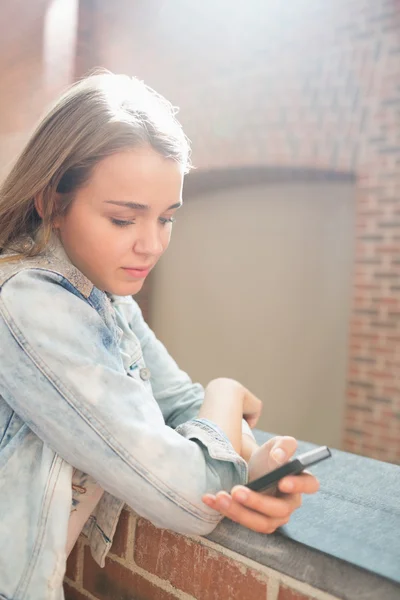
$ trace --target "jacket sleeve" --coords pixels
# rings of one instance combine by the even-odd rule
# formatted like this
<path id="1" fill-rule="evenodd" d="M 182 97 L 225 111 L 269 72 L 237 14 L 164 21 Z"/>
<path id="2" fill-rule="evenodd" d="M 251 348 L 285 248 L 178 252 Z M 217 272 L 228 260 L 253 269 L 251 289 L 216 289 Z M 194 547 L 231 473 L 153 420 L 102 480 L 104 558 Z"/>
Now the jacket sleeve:
<path id="1" fill-rule="evenodd" d="M 115 308 L 122 311 L 132 330 L 139 339 L 145 361 L 151 372 L 151 383 L 154 396 L 159 405 L 166 423 L 171 427 L 175 428 L 189 420 L 196 417 L 204 399 L 204 387 L 198 383 L 193 383 L 188 374 L 180 369 L 165 347 L 156 336 L 144 320 L 140 309 L 136 302 L 130 298 L 123 298 L 114 296 L 113 301 Z M 242 432 L 247 434 L 254 438 L 253 434 L 247 422 L 242 419 Z"/>
<path id="2" fill-rule="evenodd" d="M 200 499 L 205 492 L 214 493 L 221 489 L 228 490 L 247 479 L 247 465 L 216 426 L 204 419 L 190 419 L 175 430 L 166 425 L 160 408 L 154 397 L 142 383 L 126 374 L 120 355 L 117 337 L 106 324 L 99 311 L 79 295 L 62 276 L 48 271 L 31 269 L 20 272 L 3 285 L 0 295 L 0 392 L 6 401 L 40 439 L 70 464 L 93 477 L 106 491 L 124 501 L 138 513 L 158 526 L 184 533 L 206 534 L 213 530 L 222 517 L 203 503 Z"/>

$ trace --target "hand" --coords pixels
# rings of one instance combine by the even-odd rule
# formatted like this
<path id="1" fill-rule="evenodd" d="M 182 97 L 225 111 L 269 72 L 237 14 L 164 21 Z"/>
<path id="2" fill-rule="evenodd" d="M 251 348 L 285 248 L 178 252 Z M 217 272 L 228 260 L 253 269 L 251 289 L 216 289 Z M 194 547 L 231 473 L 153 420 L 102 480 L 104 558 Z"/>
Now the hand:
<path id="1" fill-rule="evenodd" d="M 294 454 L 297 448 L 297 440 L 289 436 L 276 436 L 265 443 L 260 447 L 254 448 L 248 462 L 249 475 L 248 479 L 251 481 L 273 470 L 287 462 Z"/>
<path id="2" fill-rule="evenodd" d="M 254 426 L 260 414 L 262 405 L 260 401 L 237 381 L 227 378 L 219 378 L 211 381 L 205 389 L 203 402 L 198 414 L 199 418 L 204 418 L 213 422 L 223 431 L 237 453 L 240 453 L 242 444 L 242 420 L 243 416 L 247 417 L 251 425 Z"/>
<path id="3" fill-rule="evenodd" d="M 233 401 L 240 407 L 241 416 L 246 420 L 251 428 L 254 428 L 260 416 L 263 406 L 261 400 L 257 397 L 239 382 L 230 378 L 220 377 L 209 382 L 205 389 L 205 395 L 202 409 L 199 414 L 201 416 L 208 416 L 205 412 L 207 405 L 211 402 L 215 410 L 215 404 L 219 401 L 221 408 L 225 413 L 229 403 Z"/>
<path id="4" fill-rule="evenodd" d="M 272 533 L 278 528 L 288 523 L 293 512 L 301 506 L 301 494 L 305 493 L 310 494 L 317 492 L 319 488 L 319 481 L 309 473 L 304 472 L 300 475 L 286 477 L 279 482 L 278 488 L 283 495 L 279 497 L 270 496 L 250 490 L 244 486 L 235 486 L 229 495 L 226 491 L 219 491 L 216 496 L 209 494 L 203 495 L 203 502 L 226 517 L 248 528 L 261 533 Z M 277 437 L 270 440 L 262 446 L 254 451 L 250 459 L 249 466 L 250 479 L 254 479 L 270 470 L 275 468 L 288 460 L 295 452 L 297 445 L 296 439 L 290 437 Z M 285 453 L 285 459 L 275 454 L 278 449 Z"/>

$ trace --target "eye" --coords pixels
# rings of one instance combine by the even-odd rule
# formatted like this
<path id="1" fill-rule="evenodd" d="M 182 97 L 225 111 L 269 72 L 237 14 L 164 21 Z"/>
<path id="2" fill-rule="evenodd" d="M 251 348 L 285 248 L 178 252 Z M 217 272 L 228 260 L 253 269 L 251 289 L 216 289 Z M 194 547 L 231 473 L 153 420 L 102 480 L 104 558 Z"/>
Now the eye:
<path id="1" fill-rule="evenodd" d="M 177 221 L 175 217 L 166 218 L 160 217 L 159 220 L 162 225 L 167 225 L 165 224 L 171 223 L 171 224 Z"/>
<path id="2" fill-rule="evenodd" d="M 119 227 L 126 227 L 135 223 L 135 221 L 128 221 L 111 218 L 111 222 L 115 225 Z"/>

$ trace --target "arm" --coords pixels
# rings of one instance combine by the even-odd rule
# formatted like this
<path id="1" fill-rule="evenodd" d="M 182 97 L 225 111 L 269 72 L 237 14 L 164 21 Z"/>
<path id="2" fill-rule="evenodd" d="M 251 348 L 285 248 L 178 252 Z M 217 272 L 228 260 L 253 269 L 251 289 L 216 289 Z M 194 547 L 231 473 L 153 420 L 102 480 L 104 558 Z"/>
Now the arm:
<path id="1" fill-rule="evenodd" d="M 256 444 L 251 432 L 250 428 L 245 420 L 247 427 L 246 435 L 242 433 L 242 416 L 244 415 L 249 422 L 257 422 L 262 408 L 262 402 L 248 390 L 235 380 L 224 378 L 220 378 L 210 382 L 206 389 L 203 405 L 200 410 L 199 416 L 209 419 L 219 426 L 230 440 L 236 452 L 242 455 L 243 449 L 247 455 L 250 446 Z M 247 438 L 244 447 L 243 446 L 243 438 Z"/>
<path id="2" fill-rule="evenodd" d="M 243 412 L 243 389 L 236 381 L 227 379 L 216 379 L 209 384 L 206 389 L 204 400 L 199 412 L 199 416 L 210 420 L 218 425 L 229 439 L 236 452 L 240 453 L 241 447 L 241 424 Z"/>
<path id="3" fill-rule="evenodd" d="M 210 397 L 207 401 L 207 418 L 205 410 L 202 406 L 205 399 L 205 391 L 200 384 L 192 382 L 188 374 L 181 370 L 170 355 L 165 347 L 156 337 L 144 320 L 139 306 L 131 297 L 112 296 L 113 308 L 121 315 L 123 321 L 129 323 L 130 328 L 138 338 L 142 349 L 145 362 L 151 372 L 151 383 L 154 396 L 161 410 L 167 425 L 174 428 L 199 415 L 219 424 L 215 419 L 216 414 L 211 412 L 211 406 L 213 402 Z M 223 393 L 224 400 L 220 405 L 222 409 L 220 416 L 225 419 L 226 407 L 232 403 L 238 402 L 234 399 L 238 392 L 231 384 L 226 383 L 223 390 L 219 383 L 219 393 Z M 243 419 L 242 424 L 242 434 L 246 433 L 248 438 L 252 437 L 251 430 Z M 207 388 L 209 393 L 215 399 L 217 389 L 211 390 Z M 233 444 L 235 448 L 240 454 L 240 446 Z M 232 391 L 233 397 L 228 397 Z M 225 401 L 225 409 L 222 407 Z"/>
<path id="4" fill-rule="evenodd" d="M 247 467 L 223 435 L 207 421 L 194 419 L 182 425 L 175 431 L 166 425 L 157 402 L 141 382 L 127 376 L 121 360 L 116 332 L 111 331 L 97 311 L 87 302 L 66 288 L 62 277 L 46 271 L 30 270 L 17 274 L 2 287 L 0 300 L 0 392 L 13 410 L 23 419 L 40 439 L 70 464 L 90 475 L 107 491 L 125 502 L 141 515 L 159 526 L 186 533 L 203 534 L 210 532 L 222 517 L 202 503 L 201 498 L 206 491 L 230 490 L 233 485 L 247 481 Z"/>
<path id="5" fill-rule="evenodd" d="M 145 362 L 151 373 L 151 384 L 153 393 L 163 415 L 166 424 L 174 429 L 189 420 L 197 416 L 204 398 L 204 389 L 200 384 L 192 382 L 189 376 L 180 369 L 163 344 L 158 340 L 153 332 L 145 322 L 140 309 L 136 302 L 130 297 L 111 296 L 114 310 L 121 315 L 121 323 L 126 322 L 139 340 Z"/>

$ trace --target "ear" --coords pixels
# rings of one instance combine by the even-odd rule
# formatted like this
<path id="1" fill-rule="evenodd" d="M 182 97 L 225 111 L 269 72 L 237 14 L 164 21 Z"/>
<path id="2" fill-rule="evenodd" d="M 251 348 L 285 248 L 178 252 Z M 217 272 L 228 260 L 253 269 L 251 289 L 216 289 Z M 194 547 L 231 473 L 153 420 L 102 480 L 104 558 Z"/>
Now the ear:
<path id="1" fill-rule="evenodd" d="M 34 200 L 34 204 L 37 212 L 42 219 L 43 217 L 43 199 L 42 195 L 39 194 L 35 196 Z"/>
<path id="2" fill-rule="evenodd" d="M 35 196 L 34 200 L 34 204 L 37 212 L 39 216 L 43 219 L 44 217 L 43 194 L 39 194 Z M 53 220 L 53 228 L 56 229 L 60 227 L 60 217 L 56 216 Z"/>

